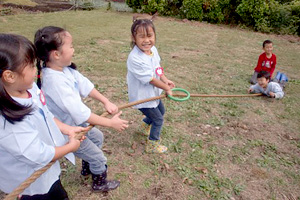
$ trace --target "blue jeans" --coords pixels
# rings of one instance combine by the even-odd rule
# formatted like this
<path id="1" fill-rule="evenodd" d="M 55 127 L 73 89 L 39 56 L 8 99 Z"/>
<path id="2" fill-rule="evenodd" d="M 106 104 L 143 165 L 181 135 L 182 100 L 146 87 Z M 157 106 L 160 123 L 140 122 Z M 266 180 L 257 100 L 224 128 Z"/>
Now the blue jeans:
<path id="1" fill-rule="evenodd" d="M 76 156 L 89 163 L 90 167 L 90 171 L 94 174 L 100 174 L 107 170 L 105 164 L 106 166 L 107 159 L 104 155 L 103 151 L 101 150 L 104 139 L 103 133 L 98 129 L 94 127 L 86 134 L 86 138 L 83 142 L 82 141 L 78 150 L 74 152 L 75 156 Z"/>
<path id="2" fill-rule="evenodd" d="M 164 118 L 163 118 L 165 111 L 164 105 L 163 104 L 161 100 L 159 100 L 159 105 L 155 108 L 143 108 L 139 109 L 146 117 L 142 120 L 147 124 L 152 125 L 149 138 L 151 140 L 159 140 L 160 138 L 161 131 L 163 124 Z"/>

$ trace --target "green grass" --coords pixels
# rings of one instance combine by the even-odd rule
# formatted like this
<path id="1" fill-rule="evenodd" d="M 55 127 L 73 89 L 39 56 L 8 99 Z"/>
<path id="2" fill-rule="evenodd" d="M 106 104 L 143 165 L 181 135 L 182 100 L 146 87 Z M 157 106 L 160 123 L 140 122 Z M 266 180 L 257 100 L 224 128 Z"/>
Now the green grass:
<path id="1" fill-rule="evenodd" d="M 291 80 L 285 89 L 286 96 L 281 100 L 269 99 L 265 97 L 245 98 L 193 98 L 184 102 L 176 102 L 163 99 L 166 109 L 165 122 L 162 132 L 162 143 L 169 147 L 169 153 L 165 155 L 144 154 L 145 137 L 136 134 L 136 129 L 143 115 L 133 109 L 124 109 L 122 117 L 132 122 L 129 128 L 121 134 L 109 129 L 101 128 L 105 134 L 105 149 L 109 149 L 112 153 L 108 155 L 109 177 L 121 180 L 121 187 L 105 196 L 90 192 L 90 181 L 84 182 L 79 178 L 80 165 L 75 167 L 69 164 L 62 176 L 63 183 L 72 199 L 97 199 L 101 198 L 118 199 L 282 199 L 286 196 L 300 199 L 300 178 L 299 174 L 300 164 L 300 125 L 299 83 L 300 71 L 299 59 L 300 55 L 300 42 L 292 43 L 284 36 L 269 35 L 221 26 L 195 22 L 184 23 L 170 18 L 159 17 L 155 22 L 157 33 L 157 45 L 167 77 L 175 82 L 176 86 L 186 89 L 192 93 L 209 94 L 246 94 L 251 76 L 259 55 L 262 51 L 261 42 L 266 39 L 271 39 L 276 46 L 273 52 L 277 55 L 278 63 L 276 69 L 287 74 Z M 79 67 L 79 71 L 90 79 L 98 90 L 118 105 L 126 104 L 128 100 L 126 89 L 126 62 L 130 49 L 130 27 L 132 23 L 132 14 L 108 11 L 104 8 L 92 11 L 78 11 L 51 13 L 25 14 L 0 17 L 0 32 L 20 34 L 32 40 L 36 30 L 47 25 L 61 26 L 67 29 L 73 35 L 75 51 L 74 61 Z M 104 110 L 99 103 L 87 99 L 88 104 L 94 112 L 101 114 Z"/>

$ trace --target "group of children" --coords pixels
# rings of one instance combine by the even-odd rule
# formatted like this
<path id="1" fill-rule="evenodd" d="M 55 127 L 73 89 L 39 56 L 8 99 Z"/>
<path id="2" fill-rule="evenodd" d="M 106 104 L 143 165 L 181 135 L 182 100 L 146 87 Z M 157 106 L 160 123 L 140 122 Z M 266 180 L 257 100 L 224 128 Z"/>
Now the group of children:
<path id="1" fill-rule="evenodd" d="M 269 40 L 265 40 L 263 43 L 263 49 L 264 51 L 259 57 L 257 65 L 254 70 L 254 72 L 250 80 L 251 85 L 252 84 L 248 90 L 249 93 L 261 93 L 269 97 L 274 98 L 280 99 L 283 98 L 284 94 L 283 89 L 288 81 L 288 77 L 283 73 L 277 72 L 275 78 L 272 78 L 275 70 L 276 64 L 276 55 L 272 53 L 273 49 L 273 42 Z"/>
<path id="2" fill-rule="evenodd" d="M 122 131 L 128 127 L 128 121 L 120 118 L 121 112 L 118 107 L 95 89 L 92 82 L 76 70 L 76 65 L 71 61 L 74 51 L 71 34 L 62 28 L 53 26 L 48 26 L 36 31 L 33 43 L 23 36 L 12 34 L 0 34 L 0 114 L 0 133 L 0 171 L 0 189 L 7 193 L 11 192 L 34 172 L 42 168 L 51 161 L 57 161 L 52 166 L 18 196 L 20 200 L 34 199 L 43 199 L 68 200 L 68 195 L 60 181 L 60 166 L 57 160 L 64 156 L 75 165 L 75 155 L 82 160 L 81 176 L 92 176 L 92 191 L 97 192 L 103 192 L 115 189 L 121 184 L 116 180 L 107 180 L 107 159 L 101 149 L 104 141 L 103 133 L 95 127 L 90 130 L 87 129 L 88 124 L 114 128 L 118 131 Z M 160 58 L 155 45 L 155 29 L 151 19 L 135 19 L 131 28 L 133 49 L 128 58 L 128 73 L 127 77 L 129 102 L 159 95 L 165 90 L 167 94 L 172 95 L 171 89 L 176 85 L 166 77 L 160 64 Z M 142 121 L 148 140 L 146 147 L 146 152 L 155 153 L 164 153 L 168 148 L 160 144 L 160 134 L 163 123 L 164 107 L 162 101 L 158 100 L 135 106 L 146 116 Z M 108 113 L 113 114 L 112 118 L 101 117 L 92 112 L 90 108 L 83 103 L 82 99 L 88 96 L 101 102 Z M 76 134 L 83 131 L 88 133 L 80 139 L 76 139 Z"/>
<path id="3" fill-rule="evenodd" d="M 34 44 L 23 36 L 11 34 L 0 34 L 0 114 L 0 164 L 0 189 L 8 194 L 33 173 L 52 161 L 56 161 L 54 165 L 19 195 L 20 200 L 35 199 L 46 199 L 67 200 L 68 196 L 60 181 L 60 166 L 57 160 L 64 156 L 75 164 L 74 154 L 82 160 L 81 176 L 92 176 L 92 189 L 95 193 L 116 189 L 121 183 L 116 180 L 107 180 L 107 159 L 101 149 L 104 139 L 103 133 L 95 127 L 88 131 L 87 125 L 90 124 L 113 128 L 118 131 L 122 131 L 128 127 L 128 121 L 120 118 L 121 112 L 118 107 L 95 89 L 92 82 L 76 70 L 76 66 L 72 61 L 74 50 L 72 42 L 72 35 L 67 31 L 59 27 L 47 26 L 37 31 L 34 38 Z M 165 76 L 164 71 L 160 64 L 160 57 L 155 46 L 156 34 L 152 20 L 146 19 L 134 19 L 131 29 L 132 39 L 132 48 L 127 61 L 127 77 L 129 101 L 135 101 L 160 95 L 164 91 L 171 96 L 175 84 Z M 145 116 L 141 123 L 141 133 L 147 136 L 146 152 L 153 153 L 163 153 L 167 151 L 167 147 L 160 144 L 160 137 L 164 119 L 165 109 L 162 100 L 156 100 L 134 106 Z M 271 97 L 282 98 L 284 93 L 278 83 L 270 81 L 276 65 L 276 57 L 272 52 L 272 42 L 266 41 L 263 45 L 266 54 L 261 55 L 252 80 L 256 85 L 251 86 L 248 92 L 261 92 Z M 91 111 L 81 99 L 88 96 L 101 102 L 106 110 L 114 116 L 110 119 L 99 116 Z M 75 137 L 77 132 L 87 131 L 89 132 L 79 140 Z M 277 81 L 283 82 L 284 76 L 276 77 Z M 35 82 L 37 72 L 37 85 Z"/>

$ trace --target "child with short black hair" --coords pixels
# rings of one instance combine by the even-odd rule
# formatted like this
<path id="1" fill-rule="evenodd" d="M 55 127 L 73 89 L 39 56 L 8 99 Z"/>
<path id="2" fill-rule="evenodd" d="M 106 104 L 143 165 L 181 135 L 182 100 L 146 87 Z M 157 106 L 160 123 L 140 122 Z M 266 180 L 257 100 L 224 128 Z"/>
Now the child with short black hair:
<path id="1" fill-rule="evenodd" d="M 263 47 L 264 53 L 262 53 L 259 57 L 257 64 L 257 65 L 254 70 L 254 73 L 250 80 L 251 84 L 256 84 L 257 82 L 257 74 L 261 71 L 268 71 L 270 74 L 270 81 L 272 78 L 272 76 L 276 66 L 277 61 L 276 60 L 276 55 L 272 52 L 273 50 L 273 42 L 270 40 L 265 40 L 262 45 Z"/>
<path id="2" fill-rule="evenodd" d="M 47 199 L 68 200 L 68 196 L 60 181 L 60 165 L 57 160 L 65 155 L 70 161 L 75 162 L 74 154 L 70 153 L 76 150 L 80 147 L 80 141 L 75 138 L 75 133 L 88 130 L 86 128 L 78 127 L 73 127 L 62 123 L 53 116 L 48 110 L 43 93 L 34 82 L 36 75 L 36 69 L 34 65 L 36 58 L 36 51 L 34 45 L 26 38 L 22 36 L 10 34 L 0 34 L 0 120 L 0 190 L 9 194 L 36 171 L 42 168 L 52 161 L 57 161 L 27 188 L 22 193 L 19 198 L 20 200 Z M 66 141 L 62 133 L 68 136 L 69 142 Z"/>
<path id="3" fill-rule="evenodd" d="M 270 82 L 270 73 L 265 71 L 260 71 L 257 76 L 257 83 L 254 85 L 250 86 L 249 90 L 247 91 L 250 93 L 261 93 L 269 97 L 274 98 L 280 99 L 283 98 L 284 94 L 284 93 L 281 87 L 278 83 L 274 82 Z"/>

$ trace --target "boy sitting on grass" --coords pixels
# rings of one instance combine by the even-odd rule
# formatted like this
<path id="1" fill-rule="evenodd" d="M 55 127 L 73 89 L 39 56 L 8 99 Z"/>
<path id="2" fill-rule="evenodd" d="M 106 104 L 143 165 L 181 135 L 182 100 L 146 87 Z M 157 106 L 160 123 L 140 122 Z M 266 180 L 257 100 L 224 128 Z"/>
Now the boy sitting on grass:
<path id="1" fill-rule="evenodd" d="M 269 97 L 274 98 L 280 99 L 283 98 L 284 94 L 284 93 L 281 87 L 278 83 L 274 82 L 270 82 L 270 73 L 266 71 L 260 71 L 257 76 L 257 83 L 254 85 L 250 86 L 248 93 L 261 93 Z"/>
<path id="2" fill-rule="evenodd" d="M 256 68 L 255 66 L 253 77 L 252 75 L 250 82 L 252 84 L 256 84 L 257 82 L 257 74 L 261 71 L 268 71 L 270 74 L 270 79 L 271 79 L 276 66 L 276 56 L 273 52 L 273 42 L 270 40 L 265 40 L 263 43 L 263 51 L 264 51 L 259 57 L 257 64 Z"/>

